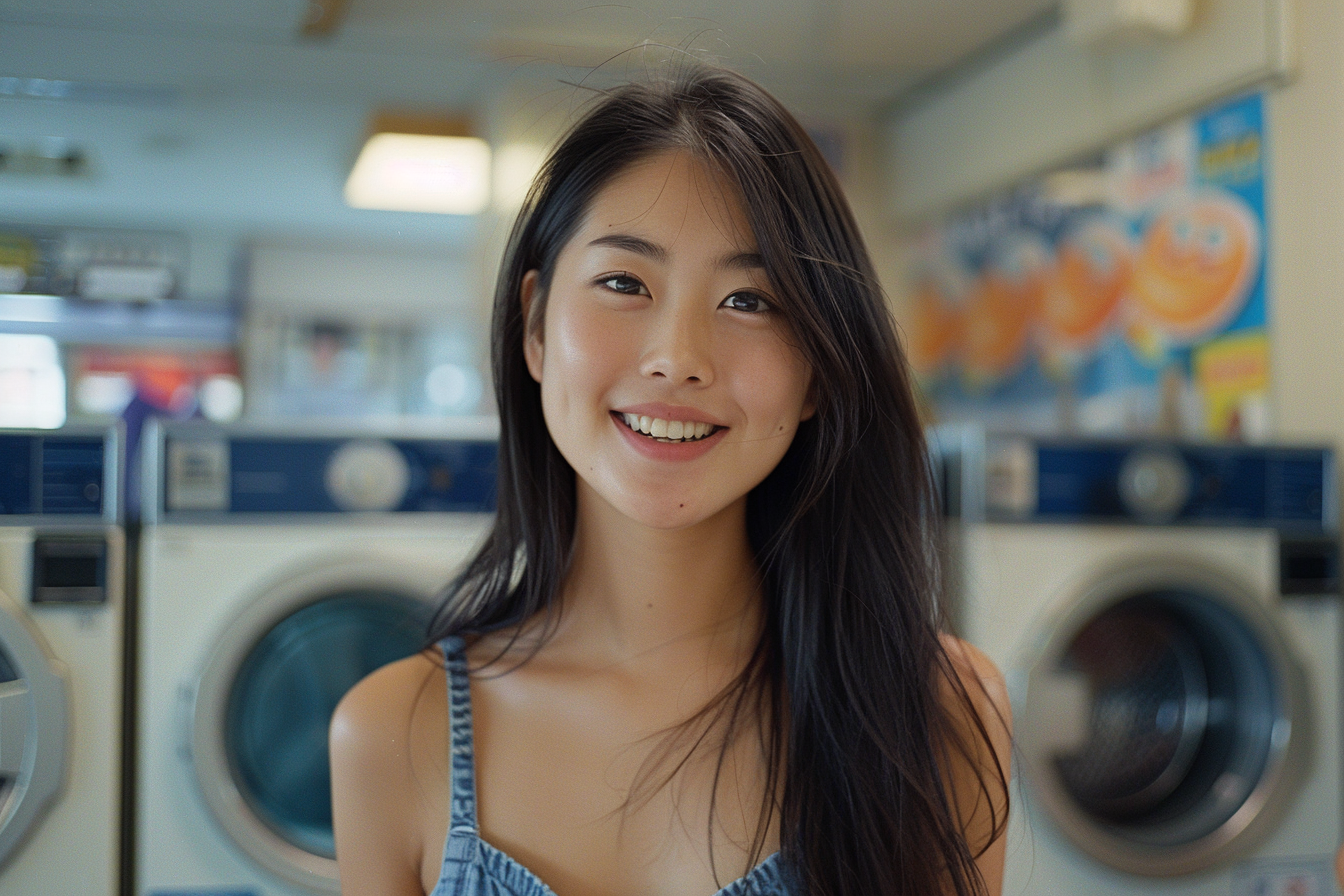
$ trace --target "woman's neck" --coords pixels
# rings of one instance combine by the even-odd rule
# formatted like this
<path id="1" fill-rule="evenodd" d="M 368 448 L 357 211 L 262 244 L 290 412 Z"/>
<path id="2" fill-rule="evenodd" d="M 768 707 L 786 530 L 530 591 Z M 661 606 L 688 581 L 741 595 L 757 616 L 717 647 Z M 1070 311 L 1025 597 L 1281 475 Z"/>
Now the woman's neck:
<path id="1" fill-rule="evenodd" d="M 739 664 L 756 646 L 762 613 L 757 569 L 746 534 L 745 498 L 694 526 L 671 530 L 647 528 L 619 514 L 579 482 L 573 559 L 563 587 L 561 616 L 555 634 L 555 647 L 572 647 L 599 666 L 636 659 L 655 668 L 664 660 Z"/>

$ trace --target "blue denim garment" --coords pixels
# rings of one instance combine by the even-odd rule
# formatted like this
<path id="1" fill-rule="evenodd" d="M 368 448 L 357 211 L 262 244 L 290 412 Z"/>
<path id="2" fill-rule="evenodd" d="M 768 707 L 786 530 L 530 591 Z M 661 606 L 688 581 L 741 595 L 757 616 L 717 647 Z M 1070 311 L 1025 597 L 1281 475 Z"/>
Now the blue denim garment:
<path id="1" fill-rule="evenodd" d="M 477 821 L 472 721 L 467 663 L 463 640 L 449 637 L 440 643 L 446 659 L 450 708 L 452 789 L 449 834 L 446 842 L 440 880 L 430 896 L 555 896 L 552 890 L 532 872 L 502 851 L 480 838 Z M 712 896 L 791 896 L 779 854 L 775 852 L 743 877 L 729 884 Z"/>

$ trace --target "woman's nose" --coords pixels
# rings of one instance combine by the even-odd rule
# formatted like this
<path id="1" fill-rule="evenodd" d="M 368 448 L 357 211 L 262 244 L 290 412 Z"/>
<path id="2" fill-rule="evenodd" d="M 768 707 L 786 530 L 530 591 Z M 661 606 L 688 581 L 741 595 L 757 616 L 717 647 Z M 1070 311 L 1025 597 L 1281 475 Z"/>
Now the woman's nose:
<path id="1" fill-rule="evenodd" d="M 644 355 L 641 362 L 641 373 L 646 376 L 668 380 L 677 385 L 684 383 L 706 385 L 713 380 L 713 363 L 711 347 L 712 323 L 707 315 L 694 308 L 686 307 L 690 302 L 667 302 L 652 315 Z"/>

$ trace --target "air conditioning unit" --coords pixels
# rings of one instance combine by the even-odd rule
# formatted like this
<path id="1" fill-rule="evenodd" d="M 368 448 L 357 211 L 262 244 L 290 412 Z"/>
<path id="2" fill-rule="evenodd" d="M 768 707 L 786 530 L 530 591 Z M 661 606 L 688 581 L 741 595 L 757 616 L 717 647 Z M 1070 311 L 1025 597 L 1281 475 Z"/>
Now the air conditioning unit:
<path id="1" fill-rule="evenodd" d="M 1072 42 L 1090 46 L 1117 44 L 1159 38 L 1173 38 L 1188 33 L 1194 22 L 1195 0 L 1064 0 L 1062 7 L 1064 33 Z"/>

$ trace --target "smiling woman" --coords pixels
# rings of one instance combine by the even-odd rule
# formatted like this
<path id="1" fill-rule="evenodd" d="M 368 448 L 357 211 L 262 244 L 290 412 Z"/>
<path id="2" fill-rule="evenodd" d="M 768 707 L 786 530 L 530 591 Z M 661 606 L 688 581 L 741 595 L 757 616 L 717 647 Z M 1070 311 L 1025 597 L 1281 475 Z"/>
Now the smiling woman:
<path id="1" fill-rule="evenodd" d="M 499 514 L 490 538 L 447 592 L 426 653 L 375 672 L 344 699 L 332 724 L 333 791 L 338 860 L 346 896 L 378 893 L 489 896 L 896 894 L 998 894 L 1002 874 L 1008 739 L 1003 682 L 987 660 L 941 632 L 932 484 L 905 361 L 860 235 L 833 175 L 796 121 L 761 88 L 733 73 L 688 65 L 664 81 L 605 93 L 549 157 L 515 226 L 496 289 L 493 356 L 501 426 Z"/>

